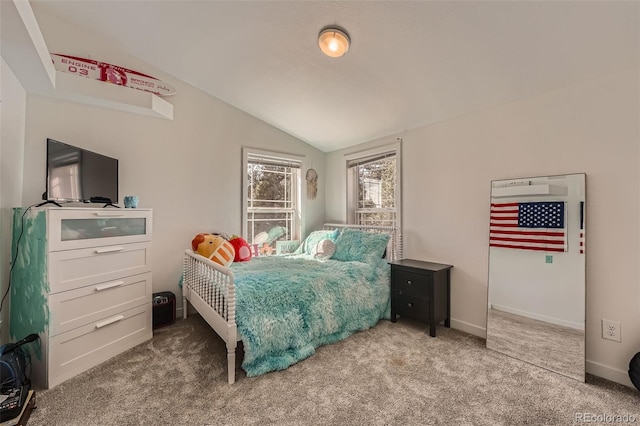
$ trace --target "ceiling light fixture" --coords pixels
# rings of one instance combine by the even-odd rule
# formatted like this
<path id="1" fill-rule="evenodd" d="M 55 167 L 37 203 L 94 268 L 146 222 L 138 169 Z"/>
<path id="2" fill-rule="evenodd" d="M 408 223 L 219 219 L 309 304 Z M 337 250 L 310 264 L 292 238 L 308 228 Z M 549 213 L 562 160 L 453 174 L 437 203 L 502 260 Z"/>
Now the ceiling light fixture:
<path id="1" fill-rule="evenodd" d="M 319 33 L 318 42 L 320 49 L 324 54 L 330 57 L 341 57 L 349 50 L 350 40 L 348 33 L 344 30 L 336 27 L 326 27 Z"/>

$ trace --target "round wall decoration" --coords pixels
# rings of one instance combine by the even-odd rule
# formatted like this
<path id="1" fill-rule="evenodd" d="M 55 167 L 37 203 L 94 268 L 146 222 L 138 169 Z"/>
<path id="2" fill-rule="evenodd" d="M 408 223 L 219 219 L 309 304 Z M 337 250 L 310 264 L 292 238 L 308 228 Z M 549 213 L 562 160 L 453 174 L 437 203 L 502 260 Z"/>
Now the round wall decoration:
<path id="1" fill-rule="evenodd" d="M 306 171 L 306 180 L 307 198 L 313 200 L 317 197 L 317 182 L 318 176 L 316 171 L 312 167 Z"/>

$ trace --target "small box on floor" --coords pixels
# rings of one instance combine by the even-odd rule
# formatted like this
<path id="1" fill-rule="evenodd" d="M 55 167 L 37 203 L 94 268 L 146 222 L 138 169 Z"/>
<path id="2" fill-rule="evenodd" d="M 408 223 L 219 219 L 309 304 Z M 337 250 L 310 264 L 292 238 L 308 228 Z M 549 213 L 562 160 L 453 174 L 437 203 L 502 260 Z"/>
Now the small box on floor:
<path id="1" fill-rule="evenodd" d="M 174 293 L 168 291 L 155 293 L 154 292 L 152 301 L 153 307 L 153 329 L 165 326 L 174 323 L 176 316 L 176 299 Z"/>

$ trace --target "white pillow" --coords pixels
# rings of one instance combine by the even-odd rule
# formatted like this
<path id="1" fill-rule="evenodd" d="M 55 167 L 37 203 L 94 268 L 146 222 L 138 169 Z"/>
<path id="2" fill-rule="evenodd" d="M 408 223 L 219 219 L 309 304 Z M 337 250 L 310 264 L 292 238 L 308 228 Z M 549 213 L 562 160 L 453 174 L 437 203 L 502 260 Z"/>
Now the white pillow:
<path id="1" fill-rule="evenodd" d="M 311 255 L 315 258 L 326 260 L 331 258 L 335 252 L 335 244 L 332 240 L 328 239 L 323 239 L 314 246 L 311 251 Z"/>

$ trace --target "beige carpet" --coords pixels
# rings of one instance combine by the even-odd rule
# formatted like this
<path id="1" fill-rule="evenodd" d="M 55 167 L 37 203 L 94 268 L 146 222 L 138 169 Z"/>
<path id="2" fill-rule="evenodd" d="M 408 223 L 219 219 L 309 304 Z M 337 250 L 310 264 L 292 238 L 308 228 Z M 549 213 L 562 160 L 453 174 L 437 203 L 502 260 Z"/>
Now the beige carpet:
<path id="1" fill-rule="evenodd" d="M 488 332 L 487 347 L 505 354 L 578 380 L 584 380 L 585 374 L 585 335 L 584 331 L 545 322 L 493 309 L 490 309 L 488 315 Z"/>
<path id="2" fill-rule="evenodd" d="M 534 424 L 565 425 L 574 423 L 579 415 L 633 415 L 640 424 L 640 391 L 590 376 L 582 383 L 486 349 L 482 339 L 439 326 L 437 339 L 429 337 L 424 325 L 401 319 L 395 324 L 383 320 L 373 329 L 358 333 L 341 342 L 320 348 L 316 354 L 284 371 L 248 379 L 240 370 L 235 385 L 226 384 L 226 359 L 224 345 L 199 316 L 194 315 L 171 326 L 157 330 L 152 340 L 125 353 L 52 389 L 38 393 L 38 405 L 29 422 L 29 426 L 46 425 L 332 425 L 501 425 Z"/>

